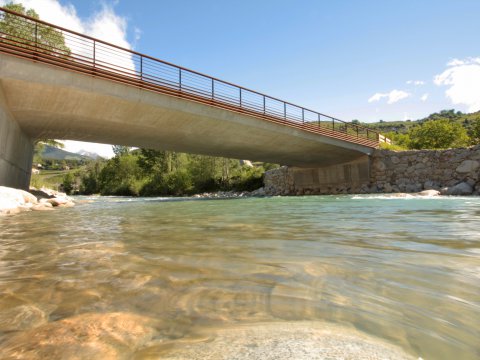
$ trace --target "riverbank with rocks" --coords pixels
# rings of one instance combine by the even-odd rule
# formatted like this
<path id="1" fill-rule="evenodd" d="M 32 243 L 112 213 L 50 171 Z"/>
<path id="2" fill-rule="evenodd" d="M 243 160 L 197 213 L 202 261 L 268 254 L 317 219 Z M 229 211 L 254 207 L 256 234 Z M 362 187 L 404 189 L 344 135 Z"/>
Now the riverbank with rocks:
<path id="1" fill-rule="evenodd" d="M 40 189 L 31 188 L 29 192 L 22 190 L 8 187 L 0 186 L 0 216 L 5 215 L 12 215 L 28 211 L 50 211 L 57 207 L 71 207 L 75 205 L 73 199 L 64 193 L 59 192 L 49 189 L 44 188 Z"/>
<path id="2" fill-rule="evenodd" d="M 407 193 L 416 193 L 426 190 L 437 190 L 442 195 L 480 195 L 480 144 L 469 148 L 464 148 L 441 150 L 425 150 L 395 151 L 378 149 L 374 151 L 372 155 L 359 164 L 341 164 L 328 168 L 306 169 L 283 167 L 266 172 L 264 182 L 266 195 L 312 195 L 345 194 Z M 355 180 L 353 174 L 358 174 Z"/>
<path id="3" fill-rule="evenodd" d="M 251 197 L 262 197 L 266 196 L 265 191 L 263 187 L 253 191 L 244 191 L 240 192 L 234 191 L 229 191 L 207 192 L 193 195 L 192 198 L 218 199 L 238 198 Z"/>

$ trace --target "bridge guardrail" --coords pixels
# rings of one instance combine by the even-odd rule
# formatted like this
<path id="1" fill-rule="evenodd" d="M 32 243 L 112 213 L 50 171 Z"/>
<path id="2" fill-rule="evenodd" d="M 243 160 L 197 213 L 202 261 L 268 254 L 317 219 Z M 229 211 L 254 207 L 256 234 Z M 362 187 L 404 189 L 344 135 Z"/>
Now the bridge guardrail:
<path id="1" fill-rule="evenodd" d="M 375 148 L 381 142 L 390 142 L 383 135 L 366 127 L 344 121 L 216 78 L 146 55 L 70 30 L 30 17 L 0 7 L 0 24 L 9 24 L 0 26 L 0 51 L 21 57 L 65 68 L 70 70 L 104 78 L 142 88 L 192 100 L 262 118 L 267 120 L 319 134 Z"/>

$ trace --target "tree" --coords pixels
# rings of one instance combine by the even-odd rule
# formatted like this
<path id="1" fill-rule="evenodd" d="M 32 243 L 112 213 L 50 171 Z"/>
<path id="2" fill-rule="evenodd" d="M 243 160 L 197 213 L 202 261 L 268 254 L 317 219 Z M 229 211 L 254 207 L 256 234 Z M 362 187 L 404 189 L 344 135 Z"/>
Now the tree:
<path id="1" fill-rule="evenodd" d="M 129 154 L 130 150 L 130 147 L 126 146 L 118 145 L 114 145 L 113 144 L 112 149 L 116 157 L 118 157 Z"/>
<path id="2" fill-rule="evenodd" d="M 62 56 L 62 57 L 69 56 L 71 52 L 70 48 L 66 46 L 64 37 L 62 32 L 50 26 L 39 23 L 5 12 L 0 15 L 0 33 L 3 41 L 7 41 L 14 45 L 51 54 Z M 35 19 L 39 19 L 39 15 L 32 9 L 27 10 L 22 4 L 10 2 L 3 7 L 7 9 Z"/>
<path id="3" fill-rule="evenodd" d="M 137 156 L 131 153 L 121 155 L 117 156 L 107 161 L 101 170 L 98 179 L 98 188 L 102 195 L 121 195 L 138 196 L 143 185 L 143 180 L 141 176 L 141 170 L 137 162 Z"/>
<path id="4" fill-rule="evenodd" d="M 462 147 L 467 145 L 469 139 L 466 130 L 460 123 L 448 120 L 449 119 L 441 119 L 437 120 L 430 120 L 425 122 L 421 125 L 413 128 L 409 131 L 410 142 L 409 147 L 415 149 L 442 149 L 456 147 Z"/>
<path id="5" fill-rule="evenodd" d="M 84 172 L 81 176 L 80 181 L 81 181 L 80 188 L 80 192 L 87 195 L 99 193 L 100 191 L 99 183 L 99 179 L 101 171 L 104 166 L 104 160 L 95 160 L 88 163 L 85 168 Z"/>
<path id="6" fill-rule="evenodd" d="M 63 190 L 64 190 L 66 194 L 71 194 L 75 184 L 75 178 L 71 172 L 69 172 L 65 174 L 63 178 Z"/>
<path id="7" fill-rule="evenodd" d="M 480 144 L 480 116 L 472 120 L 471 128 L 469 130 L 469 134 L 472 146 L 473 145 Z"/>

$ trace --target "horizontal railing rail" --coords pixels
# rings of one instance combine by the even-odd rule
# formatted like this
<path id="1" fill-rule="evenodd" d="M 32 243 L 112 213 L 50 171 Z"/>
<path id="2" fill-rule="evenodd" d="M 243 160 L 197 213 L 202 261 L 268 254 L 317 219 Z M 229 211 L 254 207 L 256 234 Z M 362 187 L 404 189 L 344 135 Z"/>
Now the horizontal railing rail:
<path id="1" fill-rule="evenodd" d="M 73 71 L 80 72 L 152 91 L 168 94 L 246 114 L 307 131 L 376 148 L 380 142 L 389 142 L 389 140 L 374 130 L 338 119 L 243 87 L 146 55 L 70 30 L 27 16 L 0 7 L 0 51 L 9 54 L 61 67 Z"/>

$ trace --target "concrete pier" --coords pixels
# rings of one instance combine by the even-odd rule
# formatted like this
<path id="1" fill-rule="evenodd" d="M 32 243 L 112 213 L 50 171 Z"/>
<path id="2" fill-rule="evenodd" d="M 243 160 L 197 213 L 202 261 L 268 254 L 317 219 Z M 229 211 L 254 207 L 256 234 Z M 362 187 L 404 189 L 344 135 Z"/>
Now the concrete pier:
<path id="1" fill-rule="evenodd" d="M 30 180 L 33 155 L 33 141 L 22 129 L 11 113 L 5 96 L 2 83 L 0 81 L 0 185 L 24 189 L 28 189 Z"/>

